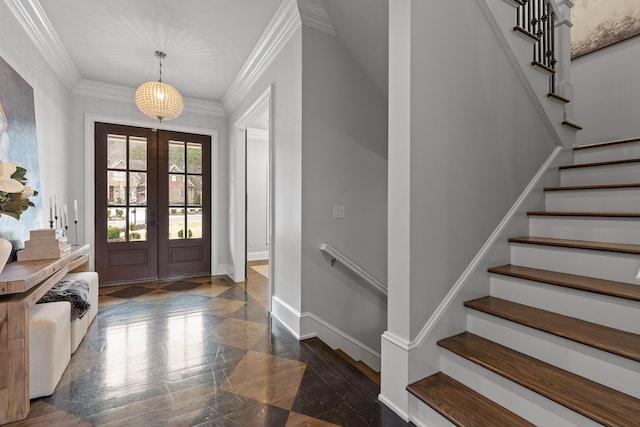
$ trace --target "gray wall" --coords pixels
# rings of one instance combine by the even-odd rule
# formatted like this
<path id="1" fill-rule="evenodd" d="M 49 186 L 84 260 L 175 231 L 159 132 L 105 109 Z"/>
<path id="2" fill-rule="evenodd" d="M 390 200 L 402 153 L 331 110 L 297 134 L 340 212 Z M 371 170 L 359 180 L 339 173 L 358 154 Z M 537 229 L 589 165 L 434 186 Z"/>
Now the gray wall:
<path id="1" fill-rule="evenodd" d="M 640 122 L 639 118 L 640 104 L 640 37 L 636 37 L 588 54 L 573 60 L 571 69 L 574 88 L 574 99 L 575 119 L 584 128 L 577 135 L 579 145 L 611 140 L 640 137 Z"/>
<path id="2" fill-rule="evenodd" d="M 411 62 L 410 137 L 411 141 L 410 276 L 410 336 L 413 340 L 553 149 L 554 145 L 540 117 L 477 2 L 426 2 L 413 0 L 411 4 Z M 456 25 L 442 18 L 456 16 Z M 394 150 L 391 139 L 389 150 Z"/>
<path id="3" fill-rule="evenodd" d="M 302 109 L 301 104 L 302 94 L 301 71 L 301 29 L 298 28 L 287 43 L 242 100 L 229 117 L 229 129 L 233 129 L 234 124 L 272 84 L 271 123 L 272 131 L 274 187 L 272 203 L 274 212 L 272 235 L 274 252 L 270 272 L 273 278 L 273 293 L 296 310 L 300 310 L 301 264 L 300 258 L 301 244 L 301 189 Z M 233 144 L 233 131 L 228 143 Z M 234 159 L 229 157 L 229 163 L 233 166 Z"/>
<path id="4" fill-rule="evenodd" d="M 268 138 L 268 132 L 248 129 L 246 154 L 247 160 L 247 195 L 248 199 L 247 216 L 247 244 L 248 260 L 268 259 L 267 230 L 267 196 L 269 151 Z"/>
<path id="5" fill-rule="evenodd" d="M 0 2 L 0 56 L 33 88 L 41 188 L 35 188 L 41 195 L 30 199 L 35 203 L 40 205 L 44 199 L 41 222 L 38 227 L 48 226 L 48 200 L 55 192 L 59 204 L 66 203 L 73 207 L 73 197 L 68 190 L 68 177 L 65 173 L 73 164 L 68 151 L 69 129 L 67 118 L 69 109 L 69 93 L 16 19 L 5 2 Z M 0 236 L 7 227 L 15 227 L 20 222 L 8 217 L 0 219 Z M 12 159 L 0 159 L 5 162 Z"/>
<path id="6" fill-rule="evenodd" d="M 302 311 L 312 313 L 375 350 L 380 350 L 380 336 L 386 327 L 386 299 L 337 263 L 334 269 L 319 249 L 320 243 L 327 242 L 385 284 L 387 269 L 387 103 L 382 94 L 349 54 L 338 38 L 303 25 L 302 50 L 302 255 Z M 333 219 L 333 205 L 345 206 L 345 219 Z"/>

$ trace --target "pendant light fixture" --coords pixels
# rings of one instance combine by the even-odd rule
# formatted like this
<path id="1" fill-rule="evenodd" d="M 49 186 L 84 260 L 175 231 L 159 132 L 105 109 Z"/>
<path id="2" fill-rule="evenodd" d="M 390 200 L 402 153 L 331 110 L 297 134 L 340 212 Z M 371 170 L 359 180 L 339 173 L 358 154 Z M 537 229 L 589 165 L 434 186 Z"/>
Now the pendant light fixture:
<path id="1" fill-rule="evenodd" d="M 159 81 L 151 81 L 144 83 L 137 88 L 135 95 L 135 102 L 139 110 L 147 116 L 156 118 L 160 121 L 174 119 L 182 114 L 184 106 L 181 94 L 172 86 L 162 81 L 162 60 L 166 57 L 166 53 L 159 51 L 155 51 L 155 55 L 159 60 Z"/>

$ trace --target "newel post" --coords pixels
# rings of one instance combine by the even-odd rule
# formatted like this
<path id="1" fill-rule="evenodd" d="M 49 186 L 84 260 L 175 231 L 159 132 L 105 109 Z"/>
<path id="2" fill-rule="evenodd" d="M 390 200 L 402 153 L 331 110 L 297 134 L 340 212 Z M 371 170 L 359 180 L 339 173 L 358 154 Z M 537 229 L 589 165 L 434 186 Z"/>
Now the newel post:
<path id="1" fill-rule="evenodd" d="M 556 0 L 558 10 L 558 14 L 555 26 L 556 40 L 557 40 L 556 47 L 557 51 L 556 58 L 558 62 L 556 68 L 557 75 L 556 86 L 556 93 L 572 101 L 574 92 L 571 80 L 571 28 L 573 25 L 571 21 L 571 9 L 574 5 L 574 0 Z M 573 121 L 574 113 L 573 103 L 565 104 L 565 120 Z"/>

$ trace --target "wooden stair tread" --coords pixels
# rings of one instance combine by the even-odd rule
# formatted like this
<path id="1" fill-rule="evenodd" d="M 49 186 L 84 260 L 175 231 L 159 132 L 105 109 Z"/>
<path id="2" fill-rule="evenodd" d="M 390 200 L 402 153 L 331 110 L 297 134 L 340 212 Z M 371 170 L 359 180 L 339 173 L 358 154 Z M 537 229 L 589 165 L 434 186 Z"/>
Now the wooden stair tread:
<path id="1" fill-rule="evenodd" d="M 606 426 L 629 427 L 637 427 L 640 419 L 640 400 L 633 397 L 566 371 L 468 332 L 438 341 L 439 346 L 560 404 L 582 415 Z"/>
<path id="2" fill-rule="evenodd" d="M 640 188 L 640 183 L 623 183 L 619 184 L 592 185 L 571 186 L 551 187 L 545 187 L 543 191 L 565 191 L 588 190 L 615 189 L 620 188 Z"/>
<path id="3" fill-rule="evenodd" d="M 638 142 L 640 141 L 640 138 L 631 138 L 627 139 L 603 142 L 592 144 L 572 147 L 574 151 L 589 149 L 598 148 L 614 145 L 629 143 Z"/>
<path id="4" fill-rule="evenodd" d="M 465 302 L 464 306 L 532 328 L 564 338 L 635 361 L 640 361 L 640 335 L 604 326 L 579 319 L 490 296 Z"/>
<path id="5" fill-rule="evenodd" d="M 579 125 L 573 122 L 566 120 L 562 122 L 562 125 L 565 126 L 573 128 L 575 130 L 582 130 L 583 128 Z"/>
<path id="6" fill-rule="evenodd" d="M 540 245 L 555 246 L 571 248 L 616 252 L 634 254 L 640 254 L 640 245 L 625 244 L 619 243 L 598 242 L 577 240 L 536 237 L 523 236 L 525 237 L 510 238 L 508 242 L 515 243 L 536 244 Z"/>
<path id="7" fill-rule="evenodd" d="M 407 386 L 407 390 L 458 427 L 533 426 L 533 425 L 520 417 L 441 372 L 435 374 Z"/>
<path id="8" fill-rule="evenodd" d="M 560 166 L 559 169 L 562 170 L 583 168 L 594 167 L 615 165 L 632 163 L 636 163 L 640 162 L 640 158 L 634 158 L 630 159 L 626 159 L 611 161 L 607 161 L 587 163 L 581 164 Z"/>
<path id="9" fill-rule="evenodd" d="M 527 216 L 547 216 L 552 217 L 556 216 L 577 217 L 602 217 L 625 218 L 640 218 L 640 212 L 589 212 L 567 211 L 533 211 L 531 212 L 527 212 Z"/>
<path id="10" fill-rule="evenodd" d="M 558 94 L 551 92 L 547 94 L 548 99 L 549 98 L 554 99 L 562 103 L 567 104 L 565 103 L 570 103 L 570 100 Z"/>
<path id="11" fill-rule="evenodd" d="M 640 301 L 640 286 L 626 283 L 570 274 L 532 268 L 514 265 L 504 265 L 504 266 L 489 268 L 488 271 L 492 273 L 529 280 L 570 288 L 616 297 L 637 301 Z"/>

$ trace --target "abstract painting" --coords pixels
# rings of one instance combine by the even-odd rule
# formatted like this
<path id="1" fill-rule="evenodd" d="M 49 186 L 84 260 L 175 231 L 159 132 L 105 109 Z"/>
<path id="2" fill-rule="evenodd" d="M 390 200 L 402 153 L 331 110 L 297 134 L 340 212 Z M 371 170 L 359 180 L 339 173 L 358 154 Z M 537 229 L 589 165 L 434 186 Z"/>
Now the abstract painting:
<path id="1" fill-rule="evenodd" d="M 635 36 L 640 35 L 640 0 L 576 0 L 572 12 L 572 21 L 574 25 L 571 31 L 571 57 L 575 58 Z"/>
<path id="2" fill-rule="evenodd" d="M 26 176 L 29 185 L 37 191 L 41 190 L 40 179 L 33 89 L 4 59 L 0 57 L 0 103 L 3 113 L 3 125 L 0 130 L 0 162 L 17 162 L 27 170 Z M 15 248 L 20 248 L 24 246 L 23 242 L 28 239 L 30 230 L 43 227 L 41 197 L 38 195 L 29 199 L 36 205 L 23 212 L 19 221 L 4 214 L 0 218 L 0 237 L 10 240 Z"/>

